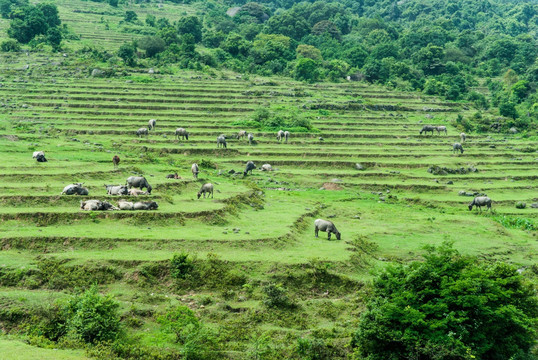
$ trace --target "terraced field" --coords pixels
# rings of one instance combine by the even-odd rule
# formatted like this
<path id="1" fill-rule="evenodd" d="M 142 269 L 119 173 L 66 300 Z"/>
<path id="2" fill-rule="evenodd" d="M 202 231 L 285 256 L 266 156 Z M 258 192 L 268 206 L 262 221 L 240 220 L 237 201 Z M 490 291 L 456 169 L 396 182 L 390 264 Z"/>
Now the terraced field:
<path id="1" fill-rule="evenodd" d="M 362 303 L 355 297 L 375 268 L 419 258 L 423 245 L 438 245 L 447 240 L 463 253 L 475 254 L 489 260 L 504 260 L 524 267 L 535 262 L 538 248 L 536 229 L 538 210 L 528 206 L 537 200 L 538 157 L 535 137 L 468 134 L 464 154 L 452 154 L 452 144 L 459 140 L 459 131 L 450 124 L 457 114 L 469 115 L 467 104 L 449 103 L 434 98 L 356 83 L 306 85 L 285 79 L 242 78 L 231 75 L 215 77 L 187 72 L 176 75 L 135 75 L 122 78 L 100 79 L 85 77 L 89 71 L 72 67 L 68 58 L 56 59 L 37 54 L 31 58 L 29 71 L 18 70 L 28 59 L 2 57 L 0 140 L 3 161 L 0 167 L 0 274 L 38 268 L 43 259 L 59 259 L 63 267 L 97 266 L 113 267 L 118 275 L 113 279 L 93 279 L 120 302 L 124 311 L 134 306 L 158 312 L 170 304 L 185 303 L 195 309 L 205 322 L 240 328 L 237 318 L 248 322 L 262 305 L 261 286 L 268 281 L 282 282 L 292 289 L 289 271 L 303 271 L 311 282 L 309 270 L 319 260 L 348 285 L 308 283 L 307 289 L 296 294 L 304 319 L 282 322 L 273 315 L 250 325 L 252 333 L 269 332 L 287 345 L 299 336 L 323 329 L 334 329 L 335 343 L 348 341 L 355 323 L 346 320 L 360 312 Z M 213 288 L 178 288 L 168 283 L 149 286 L 142 275 L 147 266 L 167 264 L 173 253 L 186 252 L 204 261 L 215 255 L 245 276 L 254 292 L 230 284 L 231 294 L 223 295 Z M 143 174 L 154 188 L 152 195 L 141 197 L 159 202 L 158 211 L 126 212 L 84 212 L 79 209 L 80 200 L 98 198 L 116 203 L 117 198 L 105 195 L 103 184 L 124 184 L 127 176 Z M 315 131 L 291 134 L 290 143 L 278 143 L 275 132 L 237 126 L 261 107 L 281 114 L 297 113 L 310 118 Z M 35 287 L 28 281 L 0 287 L 0 299 L 25 303 L 42 300 L 68 292 L 71 288 Z M 343 234 L 341 242 L 313 237 L 313 221 L 317 217 L 330 218 Z M 491 215 L 467 211 L 471 197 L 458 195 L 460 191 L 485 193 L 495 201 Z M 242 358 L 251 338 L 230 338 L 223 339 L 223 351 L 229 358 Z M 148 317 L 134 330 L 147 344 L 157 332 L 154 318 Z M 83 181 L 90 191 L 90 196 L 59 196 L 64 186 Z M 433 165 L 454 169 L 475 167 L 478 171 L 464 174 L 434 175 L 427 171 Z M 276 170 L 268 173 L 255 170 L 251 177 L 240 174 L 249 159 L 259 166 L 268 162 Z M 427 123 L 447 125 L 448 135 L 419 135 L 420 128 Z M 196 193 L 203 182 L 212 182 L 216 188 L 214 199 L 196 199 Z M 156 129 L 146 138 L 136 138 L 136 129 L 147 126 L 149 118 L 157 119 Z M 328 302 L 339 309 L 334 316 L 319 315 L 319 304 Z M 254 133 L 255 145 L 235 138 L 235 134 L 243 129 Z M 191 133 L 188 142 L 174 139 L 174 129 L 184 127 Z M 191 177 L 190 164 L 214 164 L 203 168 L 197 181 Z M 36 149 L 45 151 L 48 163 L 37 163 L 31 156 Z M 217 149 L 216 136 L 226 134 L 228 149 Z M 214 298 L 207 306 L 193 300 L 203 295 Z M 374 251 L 361 253 L 359 242 L 372 244 Z M 119 169 L 113 170 L 112 155 L 121 156 Z M 177 171 L 182 179 L 166 179 L 166 175 Z M 515 209 L 517 201 L 527 202 L 526 209 Z M 229 309 L 242 308 L 240 314 Z M 356 170 L 359 162 L 365 170 Z"/>

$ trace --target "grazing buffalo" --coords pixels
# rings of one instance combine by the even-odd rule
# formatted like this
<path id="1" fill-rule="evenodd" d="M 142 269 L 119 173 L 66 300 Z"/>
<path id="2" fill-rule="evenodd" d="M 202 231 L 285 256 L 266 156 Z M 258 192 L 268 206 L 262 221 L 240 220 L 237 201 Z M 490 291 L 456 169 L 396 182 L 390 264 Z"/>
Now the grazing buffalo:
<path id="1" fill-rule="evenodd" d="M 88 195 L 89 193 L 87 188 L 82 187 L 82 183 L 78 183 L 74 184 L 71 184 L 65 187 L 61 193 L 61 195 Z"/>
<path id="2" fill-rule="evenodd" d="M 454 152 L 458 153 L 456 152 L 460 151 L 462 155 L 464 151 L 464 150 L 461 144 L 459 143 L 454 143 L 453 146 L 453 154 Z"/>
<path id="3" fill-rule="evenodd" d="M 152 188 L 144 177 L 140 176 L 132 176 L 127 179 L 127 184 L 129 189 L 133 188 L 137 188 L 141 189 L 146 188 L 149 195 L 150 193 L 151 195 Z"/>
<path id="4" fill-rule="evenodd" d="M 252 170 L 256 169 L 256 168 L 255 164 L 251 161 L 248 161 L 245 168 L 244 173 L 243 173 L 245 177 L 248 173 L 249 171 L 252 176 Z"/>
<path id="5" fill-rule="evenodd" d="M 271 171 L 273 170 L 271 165 L 269 164 L 265 164 L 261 166 L 260 170 L 263 171 Z"/>
<path id="6" fill-rule="evenodd" d="M 287 143 L 290 135 L 290 132 L 289 131 L 285 131 L 284 134 L 285 143 Z"/>
<path id="7" fill-rule="evenodd" d="M 281 142 L 284 136 L 284 132 L 283 130 L 279 130 L 277 134 L 277 141 Z"/>
<path id="8" fill-rule="evenodd" d="M 141 128 L 137 130 L 136 135 L 139 137 L 144 136 L 142 135 L 148 136 L 149 134 L 149 132 L 147 128 Z"/>
<path id="9" fill-rule="evenodd" d="M 441 132 L 444 132 L 446 136 L 447 134 L 447 130 L 446 126 L 437 126 L 436 129 L 438 133 L 439 136 Z"/>
<path id="10" fill-rule="evenodd" d="M 492 201 L 489 197 L 485 196 L 477 196 L 479 197 L 475 197 L 471 203 L 469 205 L 469 210 L 472 210 L 473 206 L 475 206 L 481 211 L 482 211 L 481 208 L 483 206 L 487 206 L 487 209 L 490 210 L 491 208 Z"/>
<path id="11" fill-rule="evenodd" d="M 81 206 L 79 207 L 83 210 L 90 211 L 100 211 L 113 210 L 117 210 L 119 209 L 106 201 L 94 200 L 88 200 L 84 201 L 81 201 Z"/>
<path id="12" fill-rule="evenodd" d="M 247 132 L 245 130 L 241 130 L 241 132 L 240 130 L 237 136 L 237 139 L 241 139 L 246 136 L 247 136 Z"/>
<path id="13" fill-rule="evenodd" d="M 156 123 L 156 119 L 150 119 L 148 123 L 148 129 L 150 130 L 154 130 Z"/>
<path id="14" fill-rule="evenodd" d="M 149 192 L 138 189 L 133 188 L 128 190 L 128 195 L 132 196 L 147 195 L 149 194 L 147 193 Z"/>
<path id="15" fill-rule="evenodd" d="M 33 152 L 33 158 L 37 158 L 40 155 L 44 156 L 44 152 L 42 151 L 37 151 Z"/>
<path id="16" fill-rule="evenodd" d="M 217 147 L 223 146 L 221 147 L 226 148 L 227 148 L 227 145 L 226 140 L 224 135 L 221 135 L 217 137 Z"/>
<path id="17" fill-rule="evenodd" d="M 104 184 L 105 187 L 108 195 L 128 195 L 128 190 L 127 186 L 123 185 L 108 185 Z"/>
<path id="18" fill-rule="evenodd" d="M 44 154 L 38 154 L 36 157 L 36 161 L 39 162 L 47 162 L 47 159 L 46 159 Z"/>
<path id="19" fill-rule="evenodd" d="M 168 179 L 178 179 L 180 178 L 178 174 L 177 173 L 177 172 L 173 174 L 169 174 L 165 177 Z"/>
<path id="20" fill-rule="evenodd" d="M 336 236 L 337 240 L 341 240 L 341 234 L 336 228 L 334 224 L 330 221 L 321 219 L 317 219 L 314 223 L 315 227 L 315 236 L 317 239 L 318 235 L 319 230 L 320 231 L 327 232 L 328 234 L 328 240 L 332 239 L 331 238 L 331 234 L 334 233 Z"/>
<path id="21" fill-rule="evenodd" d="M 181 136 L 182 140 L 188 140 L 189 133 L 183 128 L 177 128 L 175 132 L 175 135 L 178 141 Z"/>
<path id="22" fill-rule="evenodd" d="M 460 132 L 460 136 L 461 142 L 465 142 L 466 140 L 466 134 L 462 132 L 461 134 Z"/>
<path id="23" fill-rule="evenodd" d="M 112 160 L 113 161 L 114 169 L 118 169 L 117 168 L 120 162 L 120 160 L 119 156 L 115 155 Z"/>
<path id="24" fill-rule="evenodd" d="M 431 135 L 433 135 L 434 131 L 438 129 L 434 126 L 430 125 L 424 125 L 420 132 L 421 135 L 424 131 L 424 133 L 431 132 Z"/>
<path id="25" fill-rule="evenodd" d="M 134 204 L 133 202 L 129 202 L 125 200 L 119 200 L 118 202 L 118 206 L 120 210 L 133 210 L 134 208 Z"/>
<path id="26" fill-rule="evenodd" d="M 197 194 L 197 198 L 199 199 L 203 194 L 204 199 L 206 196 L 206 192 L 208 195 L 208 199 L 210 194 L 212 199 L 213 197 L 213 192 L 214 188 L 212 184 L 211 183 L 207 183 L 203 185 L 202 186 L 200 190 Z"/>
<path id="27" fill-rule="evenodd" d="M 138 202 L 134 203 L 133 208 L 135 210 L 154 210 L 158 209 L 158 204 L 154 201 L 150 201 L 148 202 Z"/>
<path id="28" fill-rule="evenodd" d="M 252 141 L 254 140 L 254 137 L 252 133 L 249 133 L 247 137 L 248 139 L 249 145 L 252 145 Z"/>
<path id="29" fill-rule="evenodd" d="M 197 164 L 198 163 L 193 163 L 191 167 L 191 169 L 194 179 L 197 179 L 198 178 L 199 168 Z"/>

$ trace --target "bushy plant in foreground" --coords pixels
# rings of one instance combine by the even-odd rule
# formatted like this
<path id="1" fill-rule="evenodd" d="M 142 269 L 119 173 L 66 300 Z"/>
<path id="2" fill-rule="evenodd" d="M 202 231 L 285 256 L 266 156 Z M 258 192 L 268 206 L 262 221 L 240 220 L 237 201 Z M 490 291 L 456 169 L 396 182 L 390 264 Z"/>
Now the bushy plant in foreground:
<path id="1" fill-rule="evenodd" d="M 390 267 L 378 276 L 374 283 L 374 294 L 360 320 L 359 326 L 352 341 L 357 359 L 467 359 L 471 358 L 496 360 L 524 358 L 534 344 L 536 333 L 534 326 L 538 317 L 538 302 L 531 287 L 525 283 L 514 267 L 500 262 L 492 265 L 478 263 L 476 258 L 463 256 L 445 243 L 438 249 L 430 248 L 423 262 L 414 262 L 407 266 Z"/>

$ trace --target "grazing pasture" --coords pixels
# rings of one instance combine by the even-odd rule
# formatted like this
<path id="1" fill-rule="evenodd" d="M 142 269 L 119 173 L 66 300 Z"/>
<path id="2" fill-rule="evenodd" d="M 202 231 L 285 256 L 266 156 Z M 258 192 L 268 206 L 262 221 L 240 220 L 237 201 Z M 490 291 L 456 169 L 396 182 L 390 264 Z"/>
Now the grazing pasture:
<path id="1" fill-rule="evenodd" d="M 219 331 L 220 354 L 235 359 L 249 358 L 263 346 L 264 335 L 271 338 L 272 351 L 294 358 L 297 339 L 304 337 L 322 338 L 334 348 L 334 358 L 343 358 L 368 292 L 366 281 L 375 269 L 419 259 L 424 247 L 451 240 L 458 251 L 492 261 L 503 260 L 525 269 L 536 263 L 538 210 L 529 206 L 537 201 L 537 139 L 519 134 L 510 135 L 466 133 L 465 153 L 453 154 L 452 143 L 459 141 L 461 131 L 451 124 L 458 114 L 468 115 L 467 104 L 446 102 L 435 98 L 356 83 L 307 85 L 286 79 L 242 78 L 229 73 L 216 76 L 185 71 L 178 75 L 142 74 L 106 79 L 88 78 L 89 70 L 70 67 L 69 59 L 56 59 L 39 53 L 31 55 L 29 72 L 16 70 L 29 59 L 1 55 L 0 179 L 0 307 L 15 305 L 23 311 L 95 283 L 120 302 L 128 333 L 139 335 L 141 344 L 173 351 L 180 346 L 161 334 L 155 318 L 168 307 L 183 304 L 194 310 L 204 323 Z M 293 115 L 309 120 L 314 130 L 304 132 L 291 131 L 288 143 L 276 139 L 278 129 L 262 130 L 246 125 L 258 108 L 268 108 L 276 114 Z M 158 202 L 157 211 L 80 211 L 80 202 L 89 199 L 106 200 L 116 206 L 119 199 Z M 204 280 L 172 280 L 169 265 L 173 254 L 185 252 L 206 272 Z M 144 176 L 153 188 L 150 196 L 108 196 L 103 184 L 124 185 L 129 176 Z M 267 308 L 263 288 L 268 284 L 281 284 L 297 307 L 292 310 Z M 341 240 L 327 240 L 326 232 L 315 238 L 313 222 L 318 218 L 331 220 L 341 233 Z M 485 194 L 493 200 L 492 211 L 479 213 L 467 209 L 475 194 Z M 86 269 L 81 277 L 46 273 L 46 261 L 57 263 L 58 269 Z M 59 195 L 71 183 L 83 183 L 90 195 Z M 197 200 L 197 192 L 204 183 L 214 184 L 214 198 Z M 274 171 L 252 170 L 252 175 L 242 176 L 248 160 L 259 166 L 269 163 Z M 447 134 L 418 134 L 424 125 L 447 126 Z M 151 118 L 159 125 L 145 137 L 137 137 L 136 130 L 146 126 Z M 12 353 L 29 346 L 12 340 L 0 340 Z M 176 140 L 175 131 L 179 126 L 189 130 L 189 141 Z M 240 129 L 252 133 L 256 144 L 235 137 Z M 49 162 L 37 164 L 31 153 L 43 150 Z M 63 351 L 61 359 L 84 358 L 82 353 Z M 216 147 L 216 137 L 224 133 L 228 148 Z M 198 179 L 193 178 L 191 164 L 199 164 Z M 427 171 L 434 166 L 448 169 L 444 174 Z M 110 159 L 116 154 L 122 159 L 116 169 Z M 18 327 L 0 316 L 5 329 Z M 77 13 L 65 21 L 75 27 Z M 524 210 L 514 207 L 520 201 L 528 203 Z M 178 172 L 178 179 L 165 177 Z"/>

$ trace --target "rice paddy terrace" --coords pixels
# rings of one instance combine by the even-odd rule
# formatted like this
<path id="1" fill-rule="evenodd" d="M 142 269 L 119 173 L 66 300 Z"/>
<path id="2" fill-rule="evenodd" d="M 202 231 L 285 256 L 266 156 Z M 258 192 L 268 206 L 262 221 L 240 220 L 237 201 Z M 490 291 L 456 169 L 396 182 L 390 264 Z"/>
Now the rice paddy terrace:
<path id="1" fill-rule="evenodd" d="M 536 140 L 518 135 L 468 134 L 464 154 L 452 154 L 452 143 L 459 141 L 459 132 L 450 122 L 459 114 L 468 115 L 467 105 L 355 83 L 309 85 L 285 79 L 227 77 L 185 72 L 178 75 L 135 74 L 120 78 L 101 79 L 88 77 L 90 70 L 71 67 L 69 58 L 56 59 L 35 53 L 29 60 L 11 56 L 2 58 L 0 138 L 3 159 L 0 169 L 0 274 L 33 272 L 19 281 L 2 281 L 0 302 L 38 303 L 64 296 L 74 285 L 54 285 L 38 277 L 45 259 L 55 259 L 61 268 L 95 270 L 92 280 L 120 301 L 125 312 L 136 307 L 158 312 L 170 304 L 184 303 L 195 309 L 205 322 L 236 330 L 247 324 L 250 333 L 268 332 L 286 347 L 298 337 L 316 331 L 334 331 L 335 347 L 342 348 L 355 327 L 353 321 L 363 305 L 357 297 L 372 269 L 419 258 L 424 245 L 438 245 L 448 240 L 460 251 L 491 260 L 504 260 L 524 267 L 535 262 L 538 248 L 536 229 L 538 210 L 529 206 L 538 201 Z M 204 262 L 216 258 L 242 277 L 240 281 L 194 288 L 175 286 L 166 272 L 153 275 L 149 269 L 165 267 L 173 253 L 186 252 Z M 124 184 L 127 176 L 143 174 L 154 188 L 151 196 L 141 197 L 159 202 L 158 211 L 130 211 L 86 212 L 79 209 L 81 199 L 105 199 L 115 204 L 119 197 L 107 196 L 103 184 Z M 277 113 L 297 112 L 310 118 L 315 132 L 292 132 L 288 143 L 277 142 L 275 131 L 263 131 L 238 125 L 251 118 L 255 109 L 268 108 Z M 261 287 L 265 282 L 282 282 L 301 306 L 286 322 L 262 306 Z M 223 335 L 223 351 L 229 358 L 242 358 L 252 339 L 249 334 Z M 327 241 L 325 233 L 315 239 L 312 224 L 317 217 L 330 218 L 342 233 L 342 241 Z M 486 194 L 494 200 L 492 214 L 479 214 L 466 208 L 472 197 L 458 195 L 461 191 Z M 158 330 L 151 314 L 130 330 L 140 334 L 143 343 L 151 344 Z M 89 196 L 59 196 L 64 186 L 80 181 L 91 191 Z M 272 164 L 273 172 L 254 171 L 252 176 L 241 176 L 246 161 Z M 418 135 L 423 124 L 447 125 L 448 135 Z M 320 262 L 339 281 L 319 283 L 313 277 Z M 205 181 L 215 184 L 214 199 L 196 199 L 196 192 Z M 427 170 L 434 165 L 451 169 L 478 169 L 465 173 L 433 174 Z M 148 137 L 137 138 L 135 132 L 153 118 L 158 122 Z M 254 133 L 255 145 L 234 137 L 240 129 Z M 173 132 L 181 126 L 190 132 L 189 141 L 176 140 Z M 200 179 L 194 181 L 189 168 L 194 161 L 201 165 Z M 49 162 L 37 163 L 31 156 L 33 151 L 43 150 Z M 216 136 L 226 134 L 228 149 L 217 149 Z M 119 169 L 113 169 L 112 155 L 121 157 Z M 182 179 L 167 179 L 165 175 L 178 172 Z M 527 202 L 526 209 L 515 209 L 517 201 Z M 260 308 L 271 315 L 259 315 Z"/>

